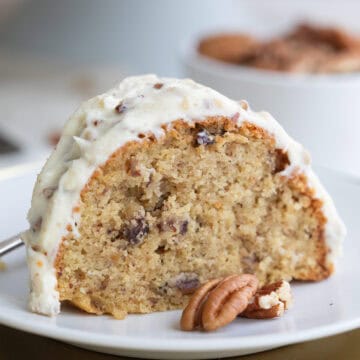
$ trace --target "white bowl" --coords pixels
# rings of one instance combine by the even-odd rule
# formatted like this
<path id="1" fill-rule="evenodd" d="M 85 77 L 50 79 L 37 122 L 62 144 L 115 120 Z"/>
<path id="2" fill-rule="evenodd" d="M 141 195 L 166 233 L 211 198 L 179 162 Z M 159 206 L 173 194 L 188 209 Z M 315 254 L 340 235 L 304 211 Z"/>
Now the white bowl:
<path id="1" fill-rule="evenodd" d="M 265 110 L 271 113 L 283 126 L 288 133 L 310 150 L 314 162 L 330 168 L 341 170 L 360 176 L 360 166 L 360 73 L 346 74 L 316 75 L 312 74 L 298 75 L 260 70 L 224 63 L 201 56 L 196 49 L 197 42 L 184 46 L 182 55 L 186 70 L 186 75 L 201 83 L 205 84 L 234 99 L 246 99 L 254 110 Z"/>

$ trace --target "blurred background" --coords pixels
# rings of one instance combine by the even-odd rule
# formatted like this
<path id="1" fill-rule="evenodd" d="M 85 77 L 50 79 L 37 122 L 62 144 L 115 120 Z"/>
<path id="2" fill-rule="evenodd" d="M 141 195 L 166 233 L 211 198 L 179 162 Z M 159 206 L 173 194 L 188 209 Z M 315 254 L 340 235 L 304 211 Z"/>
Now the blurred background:
<path id="1" fill-rule="evenodd" d="M 307 20 L 317 24 L 336 25 L 355 33 L 360 33 L 360 1 L 338 0 L 182 0 L 64 0 L 60 1 L 42 0 L 0 0 L 0 106 L 2 110 L 0 120 L 0 167 L 39 159 L 47 155 L 54 145 L 63 124 L 81 101 L 106 90 L 121 80 L 124 76 L 145 73 L 156 73 L 162 76 L 191 76 L 235 98 L 241 97 L 249 100 L 256 110 L 266 109 L 275 115 L 289 132 L 304 143 L 312 151 L 315 163 L 360 175 L 360 163 L 353 164 L 360 148 L 353 134 L 360 129 L 357 106 L 349 107 L 349 100 L 354 104 L 360 101 L 360 81 L 357 73 L 342 79 L 325 79 L 319 83 L 318 79 L 289 79 L 284 75 L 271 75 L 262 73 L 246 75 L 230 66 L 209 64 L 197 60 L 193 53 L 198 39 L 211 33 L 231 31 L 245 32 L 265 39 L 285 31 L 301 21 Z M 340 107 L 327 112 L 334 102 L 338 102 Z M 345 144 L 345 149 L 334 152 L 334 144 L 339 147 Z M 339 92 L 346 95 L 344 99 L 339 99 Z M 286 100 L 284 96 L 289 94 L 293 97 Z M 291 116 L 301 113 L 301 117 Z M 211 72 L 219 77 L 212 77 Z"/>

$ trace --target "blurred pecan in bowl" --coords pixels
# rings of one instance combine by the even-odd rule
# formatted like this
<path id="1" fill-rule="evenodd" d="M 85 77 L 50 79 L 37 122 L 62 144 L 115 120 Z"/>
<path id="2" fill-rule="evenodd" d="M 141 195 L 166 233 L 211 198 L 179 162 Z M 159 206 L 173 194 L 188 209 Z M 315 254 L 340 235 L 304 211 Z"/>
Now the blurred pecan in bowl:
<path id="1" fill-rule="evenodd" d="M 281 36 L 267 40 L 256 39 L 246 34 L 225 34 L 213 35 L 201 40 L 198 48 L 199 54 L 218 60 L 226 62 L 260 69 L 296 73 L 335 73 L 356 72 L 360 71 L 360 37 L 350 34 L 342 29 L 335 27 L 323 27 L 307 24 L 300 24 L 291 31 Z"/>
<path id="2" fill-rule="evenodd" d="M 252 37 L 247 35 L 239 34 L 218 34 L 220 35 L 215 35 L 204 38 L 199 44 L 198 51 L 205 56 L 229 63 L 239 64 L 247 60 L 252 55 L 259 45 L 257 41 Z"/>

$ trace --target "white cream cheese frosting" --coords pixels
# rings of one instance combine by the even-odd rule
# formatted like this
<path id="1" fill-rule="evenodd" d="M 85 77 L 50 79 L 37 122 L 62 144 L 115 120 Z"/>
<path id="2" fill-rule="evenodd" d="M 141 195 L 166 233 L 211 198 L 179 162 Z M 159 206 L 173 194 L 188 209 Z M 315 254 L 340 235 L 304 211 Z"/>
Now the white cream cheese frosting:
<path id="1" fill-rule="evenodd" d="M 215 91 L 188 79 L 159 78 L 154 75 L 145 75 L 126 79 L 113 89 L 82 104 L 65 125 L 60 141 L 39 175 L 33 193 L 32 202 L 28 217 L 31 228 L 22 235 L 26 244 L 31 284 L 29 305 L 31 310 L 43 314 L 54 315 L 60 312 L 60 305 L 54 264 L 59 246 L 63 237 L 67 232 L 66 227 L 70 224 L 75 234 L 80 220 L 79 214 L 72 212 L 73 208 L 79 204 L 81 191 L 97 168 L 106 162 L 110 155 L 127 142 L 133 140 L 141 141 L 137 134 L 151 132 L 158 138 L 165 134 L 161 125 L 180 119 L 189 122 L 201 120 L 209 116 L 221 116 L 232 117 L 239 125 L 246 121 L 261 127 L 274 136 L 277 147 L 287 152 L 290 163 L 283 172 L 283 176 L 289 176 L 295 172 L 304 173 L 308 179 L 309 187 L 314 189 L 315 196 L 323 201 L 323 211 L 327 219 L 325 237 L 329 252 L 327 260 L 332 263 L 341 251 L 341 243 L 345 235 L 345 228 L 338 215 L 331 199 L 311 169 L 309 155 L 299 143 L 295 142 L 269 114 L 264 112 L 256 113 L 252 111 L 243 103 L 231 100 Z"/>

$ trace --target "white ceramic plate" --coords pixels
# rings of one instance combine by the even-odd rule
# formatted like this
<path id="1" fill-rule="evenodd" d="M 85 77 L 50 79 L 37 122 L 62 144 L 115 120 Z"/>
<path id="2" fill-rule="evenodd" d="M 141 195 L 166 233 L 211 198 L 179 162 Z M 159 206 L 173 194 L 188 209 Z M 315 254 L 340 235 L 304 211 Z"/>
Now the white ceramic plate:
<path id="1" fill-rule="evenodd" d="M 321 169 L 320 175 L 332 195 L 348 227 L 348 234 L 344 248 L 344 256 L 341 260 L 336 274 L 328 280 L 318 283 L 293 284 L 295 305 L 283 318 L 272 320 L 256 320 L 238 319 L 228 326 L 213 333 L 192 332 L 188 334 L 179 330 L 180 311 L 176 311 L 142 315 L 131 315 L 122 321 L 106 316 L 95 316 L 86 314 L 71 308 L 64 308 L 58 317 L 51 318 L 31 313 L 25 308 L 28 291 L 27 276 L 23 249 L 17 250 L 3 259 L 7 265 L 7 270 L 0 272 L 0 323 L 29 332 L 53 338 L 93 350 L 115 354 L 148 358 L 196 358 L 223 357 L 247 354 L 285 345 L 314 339 L 346 331 L 360 326 L 360 289 L 359 285 L 360 271 L 360 220 L 360 180 L 328 170 Z M 0 237 L 6 237 L 26 227 L 25 215 L 29 202 L 36 171 L 26 166 L 7 170 L 0 170 Z"/>

